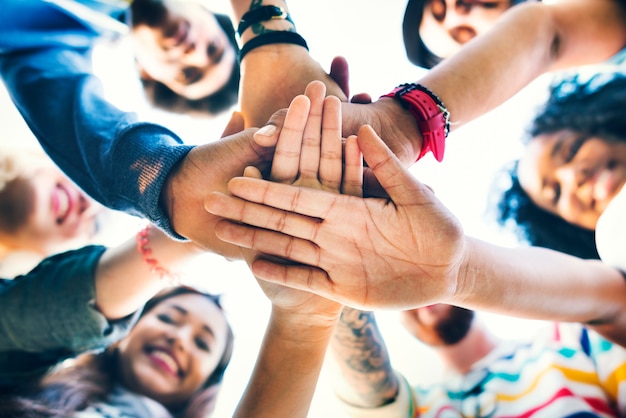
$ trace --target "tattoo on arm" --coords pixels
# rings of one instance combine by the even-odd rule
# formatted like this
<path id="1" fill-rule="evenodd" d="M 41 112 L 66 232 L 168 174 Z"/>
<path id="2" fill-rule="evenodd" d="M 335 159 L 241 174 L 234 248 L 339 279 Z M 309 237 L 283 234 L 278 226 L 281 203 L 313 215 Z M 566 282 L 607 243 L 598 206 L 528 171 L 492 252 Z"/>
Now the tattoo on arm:
<path id="1" fill-rule="evenodd" d="M 387 349 L 379 329 L 373 312 L 366 312 L 346 307 L 343 311 L 334 335 L 332 343 L 333 351 L 346 382 L 351 388 L 355 396 L 365 403 L 371 406 L 381 406 L 394 400 L 397 394 L 398 386 L 397 379 L 392 369 Z"/>

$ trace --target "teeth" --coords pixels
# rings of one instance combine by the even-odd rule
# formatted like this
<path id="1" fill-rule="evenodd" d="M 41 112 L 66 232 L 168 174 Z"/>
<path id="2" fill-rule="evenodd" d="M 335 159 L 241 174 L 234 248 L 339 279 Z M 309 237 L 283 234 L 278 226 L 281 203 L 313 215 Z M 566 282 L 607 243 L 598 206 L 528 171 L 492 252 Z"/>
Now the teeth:
<path id="1" fill-rule="evenodd" d="M 178 366 L 175 360 L 167 353 L 163 351 L 157 350 L 156 350 L 152 352 L 152 356 L 156 357 L 165 363 L 174 373 L 178 373 Z"/>
<path id="2" fill-rule="evenodd" d="M 69 197 L 66 190 L 61 187 L 57 187 L 58 193 L 57 192 L 58 197 L 58 218 L 62 220 L 66 218 L 70 206 L 69 203 Z"/>

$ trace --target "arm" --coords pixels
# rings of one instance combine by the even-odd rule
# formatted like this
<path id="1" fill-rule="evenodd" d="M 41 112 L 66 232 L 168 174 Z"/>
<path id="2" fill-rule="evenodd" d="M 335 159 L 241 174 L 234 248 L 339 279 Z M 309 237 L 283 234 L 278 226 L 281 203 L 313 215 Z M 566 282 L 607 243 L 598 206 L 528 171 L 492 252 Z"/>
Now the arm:
<path id="1" fill-rule="evenodd" d="M 261 279 L 309 291 L 351 306 L 365 308 L 409 308 L 439 302 L 480 310 L 487 310 L 531 318 L 590 323 L 605 335 L 622 344 L 626 344 L 626 282 L 618 271 L 598 261 L 583 260 L 543 248 L 503 248 L 465 236 L 459 222 L 441 203 L 428 188 L 414 178 L 368 126 L 359 131 L 358 141 L 366 161 L 390 199 L 361 199 L 349 196 L 341 196 L 258 180 L 237 178 L 230 181 L 229 190 L 234 196 L 213 194 L 207 202 L 208 211 L 237 221 L 220 223 L 216 231 L 219 237 L 232 243 L 294 261 L 301 264 L 285 265 L 261 259 L 255 261 L 251 269 Z"/>
<path id="2" fill-rule="evenodd" d="M 335 379 L 335 391 L 338 397 L 350 405 L 365 408 L 375 408 L 387 404 L 395 399 L 398 393 L 398 380 L 392 369 L 386 346 L 378 327 L 374 313 L 357 310 L 349 307 L 344 307 L 331 343 L 332 354 L 338 369 Z"/>
<path id="3" fill-rule="evenodd" d="M 167 284 L 160 275 L 152 272 L 137 249 L 136 240 L 132 239 L 118 247 L 109 249 L 99 246 L 91 246 L 49 257 L 26 275 L 0 283 L 0 303 L 3 313 L 0 317 L 0 376 L 0 383 L 25 376 L 40 373 L 64 358 L 89 350 L 106 347 L 125 335 L 134 320 L 133 314 L 141 308 L 145 302 Z M 148 233 L 153 254 L 160 264 L 172 271 L 198 254 L 199 250 L 194 244 L 173 241 L 154 228 Z"/>
<path id="4" fill-rule="evenodd" d="M 347 80 L 335 82 L 346 76 L 347 67 L 339 68 L 333 65 L 330 75 L 326 73 L 319 63 L 310 56 L 308 50 L 298 45 L 281 43 L 261 46 L 249 52 L 241 62 L 241 80 L 240 93 L 241 110 L 244 116 L 246 127 L 263 126 L 272 114 L 277 110 L 288 107 L 293 97 L 303 93 L 308 83 L 313 80 L 322 80 L 327 88 L 327 94 L 336 96 L 346 101 L 347 89 Z M 278 19 L 263 22 L 253 25 L 242 34 L 240 47 L 254 38 L 265 33 L 275 31 L 297 31 L 297 26 L 286 20 Z M 267 5 L 275 5 L 281 7 L 288 12 L 286 0 L 231 0 L 234 16 L 234 20 L 237 24 L 248 10 Z"/>
<path id="5" fill-rule="evenodd" d="M 225 190 L 227 181 L 234 176 L 241 175 L 247 165 L 256 165 L 262 168 L 268 163 L 273 151 L 254 144 L 251 130 L 197 147 L 184 145 L 179 137 L 164 127 L 138 121 L 135 114 L 121 111 L 106 101 L 100 82 L 92 73 L 90 49 L 98 36 L 97 32 L 50 2 L 9 0 L 5 5 L 0 20 L 0 74 L 14 102 L 46 152 L 67 175 L 93 198 L 108 207 L 147 218 L 177 239 L 187 238 L 200 243 L 204 248 L 229 257 L 240 257 L 239 250 L 218 240 L 212 232 L 217 219 L 203 210 L 203 200 L 207 190 Z M 243 122 L 236 117 L 227 134 L 243 130 Z"/>
<path id="6" fill-rule="evenodd" d="M 273 417 L 277 416 L 306 417 L 312 399 L 328 345 L 341 309 L 341 305 L 313 294 L 288 288 L 275 284 L 259 281 L 264 292 L 272 302 L 272 312 L 252 376 L 237 409 L 235 416 Z M 321 188 L 336 193 L 341 189 L 342 171 L 339 101 L 331 97 L 324 99 L 325 89 L 323 83 L 315 82 L 307 86 L 306 95 L 296 97 L 289 108 L 283 129 L 278 142 L 270 176 L 275 181 L 299 184 L 311 188 Z M 345 182 L 351 182 L 346 191 L 353 192 L 360 187 L 361 170 L 359 154 L 352 143 L 347 145 L 346 160 L 352 167 L 345 177 Z M 246 258 L 250 263 L 260 255 L 247 251 Z M 259 178 L 259 172 L 247 172 Z"/>
<path id="7" fill-rule="evenodd" d="M 423 84 L 441 98 L 451 114 L 451 128 L 456 129 L 493 109 L 507 100 L 539 76 L 547 72 L 587 64 L 599 63 L 621 50 L 626 44 L 626 12 L 618 0 L 569 0 L 551 3 L 531 2 L 519 5 L 507 11 L 492 29 L 466 45 L 456 54 L 436 66 L 417 82 Z M 354 133 L 365 123 L 371 124 L 405 164 L 412 164 L 419 153 L 422 141 L 415 122 L 409 112 L 393 99 L 383 98 L 371 104 L 363 105 L 343 103 L 343 122 L 344 136 Z"/>

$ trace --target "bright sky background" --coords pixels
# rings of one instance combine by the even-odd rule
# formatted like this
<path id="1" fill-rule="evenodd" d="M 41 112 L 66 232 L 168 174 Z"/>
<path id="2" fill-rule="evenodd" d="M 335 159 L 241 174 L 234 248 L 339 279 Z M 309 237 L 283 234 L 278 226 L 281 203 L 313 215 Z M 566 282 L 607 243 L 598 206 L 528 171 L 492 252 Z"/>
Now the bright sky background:
<path id="1" fill-rule="evenodd" d="M 433 187 L 439 197 L 460 219 L 469 235 L 507 246 L 517 245 L 511 236 L 502 233 L 486 217 L 488 191 L 495 173 L 505 163 L 519 154 L 521 130 L 535 104 L 540 102 L 545 93 L 545 80 L 540 80 L 506 104 L 480 119 L 452 134 L 447 141 L 446 157 L 443 163 L 438 163 L 429 155 L 411 170 L 417 178 Z M 367 92 L 376 97 L 389 91 L 398 84 L 417 80 L 422 72 L 406 60 L 401 35 L 401 25 L 405 2 L 365 2 L 361 0 L 290 1 L 291 14 L 299 31 L 308 42 L 312 56 L 328 69 L 333 56 L 344 55 L 351 65 L 351 93 Z M 223 292 L 225 305 L 236 336 L 234 357 L 227 374 L 215 417 L 225 417 L 231 415 L 248 380 L 266 325 L 269 303 L 243 263 L 226 261 L 210 254 L 199 261 L 197 270 L 191 273 L 194 282 L 216 292 Z M 122 44 L 117 50 L 101 49 L 96 55 L 96 67 L 112 100 L 121 108 L 137 111 L 142 117 L 168 126 L 189 143 L 200 143 L 218 139 L 230 114 L 209 121 L 151 111 L 142 100 L 137 82 L 133 79 L 132 64 L 127 48 Z M 432 352 L 407 334 L 397 322 L 397 312 L 380 312 L 379 319 L 395 367 L 406 375 L 412 383 L 428 381 L 440 372 L 441 368 Z M 5 134 L 4 143 L 13 146 L 29 145 L 33 143 L 31 135 L 3 91 L 0 97 L 0 116 Z M 332 375 L 326 367 L 320 379 L 318 392 L 311 408 L 310 417 L 339 417 L 331 390 Z M 538 323 L 490 315 L 482 315 L 498 335 L 506 338 L 531 336 Z"/>

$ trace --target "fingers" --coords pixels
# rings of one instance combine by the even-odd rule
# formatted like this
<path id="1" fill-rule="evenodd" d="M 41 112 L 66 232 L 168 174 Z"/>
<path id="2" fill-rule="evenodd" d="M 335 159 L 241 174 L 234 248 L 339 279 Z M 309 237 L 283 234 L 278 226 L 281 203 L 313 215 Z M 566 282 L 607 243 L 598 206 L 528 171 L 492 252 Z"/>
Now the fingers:
<path id="1" fill-rule="evenodd" d="M 350 100 L 351 103 L 364 104 L 368 104 L 372 102 L 372 100 L 371 96 L 367 93 L 358 93 L 353 96 Z"/>
<path id="2" fill-rule="evenodd" d="M 253 226 L 281 232 L 299 238 L 310 240 L 317 234 L 320 222 L 318 218 L 300 214 L 298 209 L 293 208 L 296 213 L 288 212 L 271 204 L 264 205 L 265 200 L 271 201 L 276 200 L 279 205 L 291 207 L 294 199 L 302 204 L 309 211 L 319 211 L 323 213 L 330 207 L 316 203 L 316 207 L 311 207 L 306 204 L 313 201 L 330 202 L 322 197 L 327 195 L 334 196 L 340 196 L 321 191 L 248 178 L 237 178 L 244 182 L 240 191 L 242 195 L 247 196 L 244 200 L 218 192 L 210 193 L 204 201 L 204 209 L 216 216 Z M 311 192 L 319 192 L 322 196 L 306 196 Z M 302 192 L 304 192 L 304 198 L 301 200 Z M 282 186 L 276 190 L 275 186 Z M 236 191 L 237 186 L 233 186 Z"/>
<path id="3" fill-rule="evenodd" d="M 287 113 L 287 109 L 280 109 L 272 115 L 267 123 L 254 134 L 254 140 L 257 145 L 264 147 L 273 147 L 275 146 L 281 131 L 281 128 L 284 122 Z"/>
<path id="4" fill-rule="evenodd" d="M 363 193 L 363 158 L 357 142 L 357 137 L 353 135 L 347 138 L 345 143 L 344 154 L 345 166 L 343 176 L 342 193 L 349 195 L 361 197 Z"/>
<path id="5" fill-rule="evenodd" d="M 244 169 L 244 174 L 243 172 L 244 177 L 248 177 L 252 178 L 261 179 L 263 178 L 261 173 L 259 169 L 253 166 L 249 166 Z"/>
<path id="6" fill-rule="evenodd" d="M 422 190 L 426 190 L 402 165 L 400 161 L 391 151 L 382 140 L 369 125 L 365 125 L 359 129 L 357 140 L 364 158 L 368 165 L 374 173 L 378 181 L 396 205 L 408 205 L 416 203 L 416 198 Z"/>
<path id="7" fill-rule="evenodd" d="M 344 93 L 346 97 L 350 97 L 349 92 L 349 68 L 347 60 L 343 57 L 337 56 L 332 61 L 329 75 L 337 84 Z"/>
<path id="8" fill-rule="evenodd" d="M 341 103 L 337 97 L 329 96 L 324 101 L 323 109 L 322 126 L 321 151 L 319 167 L 319 179 L 323 186 L 330 191 L 339 193 L 341 189 L 342 173 L 342 148 L 341 125 Z"/>
<path id="9" fill-rule="evenodd" d="M 240 112 L 235 111 L 232 115 L 223 132 L 222 133 L 221 138 L 237 133 L 245 129 L 245 124 L 243 116 Z"/>
<path id="10" fill-rule="evenodd" d="M 225 242 L 231 243 L 245 249 L 251 250 L 280 258 L 283 262 L 287 259 L 296 262 L 310 265 L 319 263 L 319 248 L 310 241 L 292 237 L 278 232 L 268 230 L 261 228 L 257 228 L 230 221 L 224 220 L 217 223 L 215 229 L 216 236 L 220 239 Z"/>
<path id="11" fill-rule="evenodd" d="M 236 177 L 229 182 L 228 189 L 232 196 L 228 196 L 220 193 L 210 193 L 204 201 L 205 209 L 214 215 L 247 223 L 254 216 L 242 217 L 243 205 L 248 204 L 252 205 L 259 204 L 256 208 L 251 207 L 249 211 L 269 209 L 268 210 L 282 209 L 278 212 L 284 214 L 283 210 L 308 217 L 323 219 L 334 205 L 349 205 L 350 203 L 344 201 L 350 197 L 324 191 L 281 184 L 262 180 L 240 177 Z M 314 235 L 315 231 L 307 230 L 303 232 L 296 230 L 285 231 L 285 233 L 307 239 Z M 278 216 L 270 211 L 269 216 Z M 262 223 L 254 226 L 263 227 Z M 269 215 L 265 211 L 265 216 Z"/>
<path id="12" fill-rule="evenodd" d="M 306 182 L 311 181 L 316 182 L 318 178 L 320 159 L 321 131 L 322 127 L 322 116 L 326 91 L 326 87 L 321 81 L 313 81 L 306 86 L 305 95 L 309 98 L 311 103 L 304 133 L 301 140 L 302 144 L 299 173 L 301 178 Z"/>
<path id="13" fill-rule="evenodd" d="M 270 177 L 273 181 L 291 183 L 297 176 L 299 171 L 301 151 L 302 139 L 307 122 L 311 103 L 309 98 L 300 94 L 292 100 L 277 142 L 271 170 Z"/>
<path id="14" fill-rule="evenodd" d="M 251 268 L 254 275 L 258 278 L 266 281 L 300 290 L 311 292 L 319 295 L 327 299 L 342 303 L 340 302 L 332 290 L 332 283 L 328 275 L 325 271 L 315 267 L 296 265 L 288 265 L 277 263 L 264 259 L 258 259 L 253 262 Z"/>

